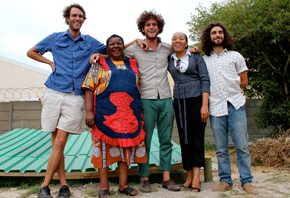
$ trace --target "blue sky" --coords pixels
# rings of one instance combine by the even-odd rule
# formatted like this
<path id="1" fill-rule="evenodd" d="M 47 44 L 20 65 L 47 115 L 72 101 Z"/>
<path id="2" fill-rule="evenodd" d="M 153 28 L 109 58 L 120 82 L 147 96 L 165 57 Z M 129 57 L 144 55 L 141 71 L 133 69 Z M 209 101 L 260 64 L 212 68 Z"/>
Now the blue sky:
<path id="1" fill-rule="evenodd" d="M 186 24 L 190 19 L 191 14 L 195 13 L 195 9 L 199 4 L 205 7 L 209 7 L 212 2 L 216 2 L 216 0 L 132 0 L 110 0 L 106 1 L 94 0 L 80 0 L 76 1 L 66 0 L 1 0 L 0 10 L 2 22 L 0 34 L 0 55 L 28 64 L 50 70 L 49 66 L 29 59 L 26 55 L 27 50 L 29 49 L 42 39 L 52 33 L 66 30 L 68 27 L 64 22 L 62 15 L 62 11 L 64 7 L 72 3 L 78 3 L 83 6 L 87 13 L 87 19 L 83 25 L 81 31 L 84 34 L 88 34 L 94 37 L 104 44 L 106 40 L 111 34 L 116 33 L 123 37 L 126 43 L 138 38 L 143 38 L 142 34 L 137 31 L 136 20 L 144 10 L 148 11 L 154 9 L 164 17 L 166 23 L 164 31 L 160 36 L 163 41 L 170 43 L 173 33 L 180 31 L 189 34 L 188 29 L 190 28 Z M 46 52 L 45 56 L 51 58 L 50 54 Z"/>

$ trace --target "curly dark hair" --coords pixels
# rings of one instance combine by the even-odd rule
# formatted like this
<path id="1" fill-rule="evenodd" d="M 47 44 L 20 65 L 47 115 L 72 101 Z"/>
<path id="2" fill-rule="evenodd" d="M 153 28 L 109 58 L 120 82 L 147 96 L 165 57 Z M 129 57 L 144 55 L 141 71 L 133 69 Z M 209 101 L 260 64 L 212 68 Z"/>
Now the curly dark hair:
<path id="1" fill-rule="evenodd" d="M 223 29 L 224 35 L 223 47 L 227 49 L 228 50 L 232 50 L 233 48 L 234 40 L 232 36 L 231 36 L 229 32 L 222 23 L 212 23 L 208 25 L 204 28 L 204 29 L 202 33 L 201 38 L 202 49 L 207 56 L 210 56 L 210 54 L 213 49 L 211 39 L 210 37 L 210 33 L 213 27 L 219 26 L 220 27 Z"/>
<path id="2" fill-rule="evenodd" d="M 106 41 L 106 46 L 108 46 L 111 39 L 115 37 L 119 38 L 124 46 L 124 41 L 122 37 L 116 34 L 114 34 L 110 36 Z"/>
<path id="3" fill-rule="evenodd" d="M 139 32 L 141 32 L 145 37 L 145 33 L 141 30 L 143 30 L 146 22 L 151 19 L 155 19 L 157 22 L 157 23 L 159 30 L 158 34 L 162 33 L 164 28 L 165 22 L 161 14 L 157 14 L 156 11 L 152 10 L 149 12 L 145 11 L 141 14 L 137 20 L 137 24 Z"/>
<path id="4" fill-rule="evenodd" d="M 63 11 L 63 16 L 65 19 L 65 23 L 68 25 L 69 24 L 66 19 L 66 17 L 69 17 L 70 15 L 71 8 L 75 7 L 76 8 L 80 9 L 83 13 L 84 21 L 86 18 L 86 13 L 84 9 L 81 5 L 77 4 L 72 4 L 72 5 L 65 7 Z"/>

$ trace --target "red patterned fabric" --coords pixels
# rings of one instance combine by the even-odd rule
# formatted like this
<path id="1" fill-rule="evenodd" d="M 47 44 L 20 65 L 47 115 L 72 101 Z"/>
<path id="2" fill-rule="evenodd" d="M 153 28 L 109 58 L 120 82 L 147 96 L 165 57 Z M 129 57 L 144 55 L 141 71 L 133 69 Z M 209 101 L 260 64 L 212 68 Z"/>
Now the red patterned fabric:
<path id="1" fill-rule="evenodd" d="M 116 146 L 125 147 L 123 148 L 129 147 L 133 147 L 137 145 L 145 139 L 145 132 L 143 129 L 144 123 L 145 122 L 141 121 L 142 125 L 142 130 L 140 134 L 140 135 L 133 139 L 115 139 L 111 138 L 104 134 L 98 129 L 96 125 L 94 125 L 94 127 L 91 131 L 91 132 L 96 138 L 105 142 L 108 144 Z"/>
<path id="2" fill-rule="evenodd" d="M 92 136 L 92 156 L 91 161 L 95 168 L 105 168 L 117 162 L 126 162 L 128 166 L 132 164 L 136 164 L 145 163 L 147 162 L 146 150 L 144 141 L 143 141 L 135 147 L 125 147 L 127 148 L 115 146 L 108 144 L 103 144 L 105 143 Z"/>
<path id="3" fill-rule="evenodd" d="M 138 68 L 137 67 L 137 63 L 136 59 L 130 59 L 130 64 L 133 71 L 137 74 L 139 74 Z"/>
<path id="4" fill-rule="evenodd" d="M 129 59 L 132 70 L 137 74 L 139 74 L 138 67 L 137 68 L 137 63 L 136 59 Z M 110 69 L 106 62 L 104 58 L 99 58 L 99 65 L 100 63 L 103 67 L 105 71 L 111 70 Z"/>
<path id="5" fill-rule="evenodd" d="M 101 64 L 105 71 L 111 70 L 110 69 L 110 68 L 106 62 L 107 61 L 103 58 L 99 58 L 99 62 L 98 60 L 99 64 Z"/>
<path id="6" fill-rule="evenodd" d="M 117 92 L 119 93 L 113 93 L 110 95 L 110 99 L 113 104 L 117 107 L 117 110 L 115 114 L 109 116 L 105 116 L 103 117 L 107 120 L 103 123 L 106 125 L 114 131 L 118 133 L 134 133 L 138 128 L 138 121 L 133 111 L 130 107 L 130 105 L 134 100 L 131 96 L 126 93 L 122 92 Z"/>

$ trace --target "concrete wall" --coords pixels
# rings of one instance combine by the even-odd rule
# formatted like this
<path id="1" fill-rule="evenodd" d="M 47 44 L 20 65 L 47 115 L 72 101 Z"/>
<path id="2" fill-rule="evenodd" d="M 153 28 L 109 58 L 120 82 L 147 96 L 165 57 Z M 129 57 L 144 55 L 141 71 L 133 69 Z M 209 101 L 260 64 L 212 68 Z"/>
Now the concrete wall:
<path id="1" fill-rule="evenodd" d="M 41 129 L 41 124 L 40 120 L 41 116 L 41 110 L 42 106 L 40 101 L 14 101 L 10 102 L 0 102 L 0 134 L 2 134 L 12 130 L 16 128 L 22 128 Z M 248 123 L 248 132 L 250 140 L 261 137 L 267 136 L 270 132 L 266 130 L 261 130 L 256 128 L 254 120 L 254 115 L 258 110 L 258 108 L 261 104 L 261 100 L 251 99 L 247 99 L 246 108 Z M 213 135 L 212 131 L 210 127 L 210 121 L 208 121 L 206 129 L 206 136 L 205 141 L 212 143 L 214 143 Z M 174 123 L 173 137 L 172 138 L 175 142 L 179 143 L 179 139 L 177 130 L 176 123 Z M 83 121 L 83 130 L 88 130 L 88 129 Z M 84 117 L 86 112 L 83 112 Z"/>
<path id="2" fill-rule="evenodd" d="M 24 128 L 37 129 L 41 129 L 41 112 L 42 108 L 41 101 L 14 101 L 10 102 L 0 102 L 0 135 L 16 128 Z M 88 127 L 87 129 L 84 121 L 82 126 L 83 130 L 88 130 Z M 85 118 L 85 112 L 84 110 L 83 115 Z"/>

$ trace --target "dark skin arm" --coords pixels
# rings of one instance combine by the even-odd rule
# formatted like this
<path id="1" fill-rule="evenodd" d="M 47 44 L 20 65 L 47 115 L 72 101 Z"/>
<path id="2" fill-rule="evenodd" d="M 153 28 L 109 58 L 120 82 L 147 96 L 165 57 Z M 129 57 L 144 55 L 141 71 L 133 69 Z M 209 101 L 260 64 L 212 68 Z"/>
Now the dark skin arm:
<path id="1" fill-rule="evenodd" d="M 94 53 L 96 54 L 91 55 L 90 60 L 90 64 L 92 64 L 96 65 L 96 61 L 98 61 L 100 57 L 104 58 L 108 58 L 109 56 L 106 54 Z"/>
<path id="2" fill-rule="evenodd" d="M 94 95 L 93 91 L 89 89 L 85 89 L 85 100 L 86 116 L 86 125 L 91 128 L 93 128 L 94 124 L 94 117 L 95 119 L 94 110 Z"/>

